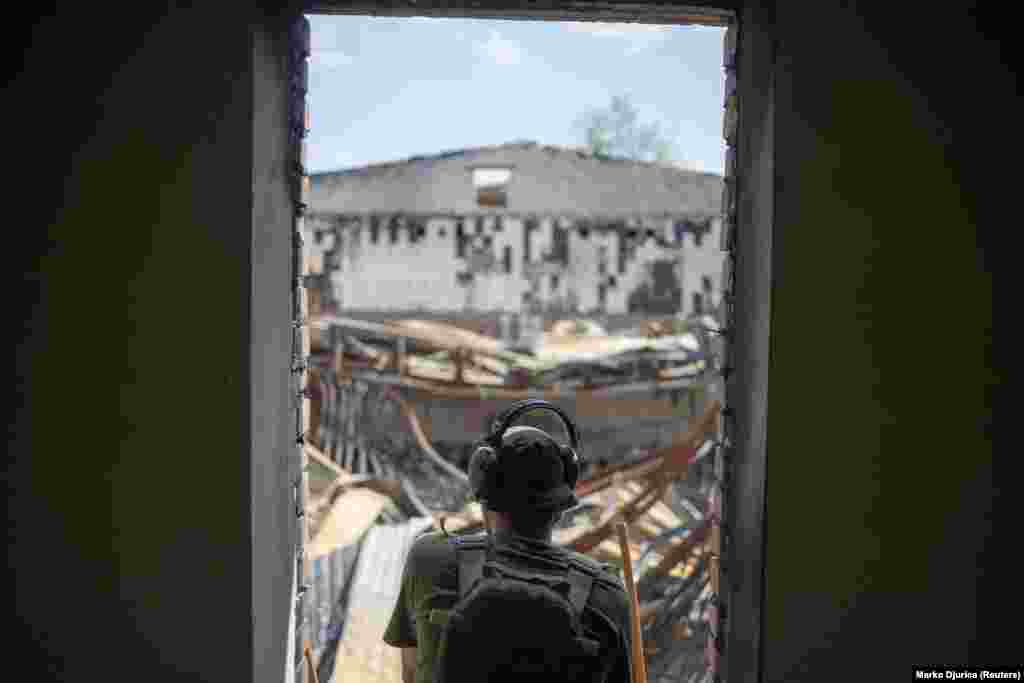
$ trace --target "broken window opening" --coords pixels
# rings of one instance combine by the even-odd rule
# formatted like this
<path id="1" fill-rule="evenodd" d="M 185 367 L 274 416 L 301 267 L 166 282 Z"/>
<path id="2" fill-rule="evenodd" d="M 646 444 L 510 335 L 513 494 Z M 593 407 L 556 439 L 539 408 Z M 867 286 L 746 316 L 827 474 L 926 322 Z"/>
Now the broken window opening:
<path id="1" fill-rule="evenodd" d="M 524 240 L 523 259 L 524 264 L 528 264 L 532 260 L 531 239 L 532 233 L 538 229 L 538 220 L 531 218 L 526 220 L 523 233 Z"/>
<path id="2" fill-rule="evenodd" d="M 460 219 L 456 225 L 456 257 L 461 259 L 465 258 L 466 252 L 466 238 L 464 222 Z"/>
<path id="3" fill-rule="evenodd" d="M 472 170 L 473 184 L 476 191 L 477 205 L 481 207 L 496 208 L 507 208 L 507 188 L 511 175 L 511 168 L 496 168 L 477 168 Z"/>
<path id="4" fill-rule="evenodd" d="M 557 221 L 554 223 L 552 253 L 552 259 L 565 265 L 568 265 L 569 255 L 569 247 L 568 230 L 558 226 Z"/>
<path id="5" fill-rule="evenodd" d="M 373 216 L 370 221 L 370 242 L 375 245 L 379 243 L 380 231 L 379 217 Z"/>

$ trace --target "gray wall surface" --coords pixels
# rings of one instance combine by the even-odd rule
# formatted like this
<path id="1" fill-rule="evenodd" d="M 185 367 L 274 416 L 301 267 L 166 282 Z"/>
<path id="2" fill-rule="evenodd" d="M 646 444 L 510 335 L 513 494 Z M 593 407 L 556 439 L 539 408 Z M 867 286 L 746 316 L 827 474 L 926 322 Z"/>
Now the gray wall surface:
<path id="1" fill-rule="evenodd" d="M 772 451 L 771 441 L 766 444 L 766 420 L 770 412 L 768 379 L 773 275 L 772 251 L 775 226 L 775 120 L 777 103 L 774 90 L 773 8 L 770 2 L 752 2 L 742 11 L 738 42 L 737 65 L 740 127 L 737 133 L 737 233 L 735 239 L 735 320 L 725 323 L 734 330 L 728 342 L 726 364 L 736 369 L 726 383 L 725 403 L 734 415 L 722 416 L 735 448 L 724 497 L 726 534 L 722 570 L 728 622 L 725 632 L 724 673 L 730 682 L 759 681 L 761 642 L 764 588 L 765 461 Z"/>
<path id="2" fill-rule="evenodd" d="M 252 618 L 254 682 L 280 681 L 284 673 L 289 619 L 292 573 L 295 569 L 298 532 L 292 486 L 300 478 L 300 457 L 296 440 L 299 429 L 295 418 L 296 390 L 292 385 L 293 317 L 292 287 L 295 280 L 293 257 L 294 212 L 287 173 L 293 160 L 288 133 L 289 95 L 287 84 L 289 69 L 288 25 L 284 19 L 265 19 L 253 27 L 253 124 L 250 130 L 254 162 L 251 172 L 253 187 L 251 302 L 251 395 L 252 577 Z"/>

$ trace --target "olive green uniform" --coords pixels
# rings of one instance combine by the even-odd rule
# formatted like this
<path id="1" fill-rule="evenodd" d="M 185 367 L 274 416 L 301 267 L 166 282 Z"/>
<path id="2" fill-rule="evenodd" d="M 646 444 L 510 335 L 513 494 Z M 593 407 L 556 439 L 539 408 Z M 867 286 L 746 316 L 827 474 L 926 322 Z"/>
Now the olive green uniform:
<path id="1" fill-rule="evenodd" d="M 416 540 L 407 557 L 399 598 L 382 640 L 395 647 L 417 649 L 416 683 L 434 683 L 434 669 L 442 627 L 431 623 L 427 617 L 432 609 L 447 610 L 458 600 L 458 563 L 455 544 L 440 531 L 423 535 Z M 598 566 L 590 598 L 583 613 L 583 626 L 602 642 L 601 657 L 609 656 L 612 660 L 605 683 L 630 683 L 629 661 L 630 641 L 629 602 L 621 580 L 610 565 L 601 565 L 591 558 L 562 549 L 545 542 L 514 535 L 506 531 L 498 531 L 494 537 L 496 550 L 504 561 L 519 567 L 569 572 L 571 556 L 591 567 Z M 500 647 L 502 633 L 494 633 L 495 646 Z"/>

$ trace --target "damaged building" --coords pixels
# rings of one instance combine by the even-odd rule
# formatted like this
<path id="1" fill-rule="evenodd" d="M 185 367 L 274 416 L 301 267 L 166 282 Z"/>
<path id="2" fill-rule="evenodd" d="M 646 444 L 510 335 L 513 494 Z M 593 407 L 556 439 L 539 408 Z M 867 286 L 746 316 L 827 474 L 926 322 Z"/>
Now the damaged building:
<path id="1" fill-rule="evenodd" d="M 722 263 L 719 247 L 721 176 L 661 164 L 597 157 L 576 150 L 519 142 L 499 146 L 467 149 L 358 168 L 314 174 L 310 177 L 307 237 L 319 275 L 319 293 L 322 310 L 494 311 L 503 313 L 612 314 L 636 312 L 686 315 L 710 310 L 718 304 Z"/>

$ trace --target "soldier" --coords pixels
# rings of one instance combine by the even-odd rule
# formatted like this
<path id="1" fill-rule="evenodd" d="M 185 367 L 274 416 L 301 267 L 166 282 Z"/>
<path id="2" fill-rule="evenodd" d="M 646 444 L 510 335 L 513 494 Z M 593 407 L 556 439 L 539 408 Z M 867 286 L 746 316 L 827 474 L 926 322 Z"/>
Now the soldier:
<path id="1" fill-rule="evenodd" d="M 565 511 L 579 504 L 574 491 L 580 468 L 577 429 L 559 408 L 544 401 L 531 400 L 518 403 L 498 419 L 492 432 L 480 442 L 470 461 L 469 473 L 473 494 L 484 510 L 486 533 L 457 537 L 440 530 L 417 538 L 406 561 L 399 598 L 383 638 L 386 643 L 402 649 L 403 683 L 450 683 L 502 681 L 628 683 L 630 679 L 630 644 L 629 599 L 614 567 L 551 544 L 552 530 Z M 565 425 L 572 446 L 560 444 L 539 428 L 510 425 L 518 417 L 537 408 L 554 411 Z"/>

